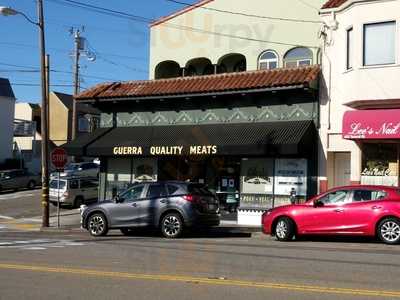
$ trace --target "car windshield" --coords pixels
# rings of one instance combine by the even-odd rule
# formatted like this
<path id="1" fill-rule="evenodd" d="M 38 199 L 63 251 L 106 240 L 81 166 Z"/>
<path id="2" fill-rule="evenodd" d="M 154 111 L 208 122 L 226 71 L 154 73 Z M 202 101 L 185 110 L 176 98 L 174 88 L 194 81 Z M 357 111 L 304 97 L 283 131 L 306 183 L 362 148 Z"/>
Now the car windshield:
<path id="1" fill-rule="evenodd" d="M 58 184 L 58 180 L 51 180 L 50 183 L 50 188 L 53 189 L 64 189 L 66 185 L 66 181 L 64 181 L 60 180 L 59 183 L 59 187 Z"/>

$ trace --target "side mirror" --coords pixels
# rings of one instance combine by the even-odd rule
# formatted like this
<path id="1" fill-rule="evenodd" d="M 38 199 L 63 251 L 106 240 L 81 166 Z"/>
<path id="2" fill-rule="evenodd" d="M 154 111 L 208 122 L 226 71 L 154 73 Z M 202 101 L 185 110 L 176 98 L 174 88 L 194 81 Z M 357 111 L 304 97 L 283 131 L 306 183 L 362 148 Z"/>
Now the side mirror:
<path id="1" fill-rule="evenodd" d="M 124 199 L 122 198 L 118 195 L 117 194 L 114 198 L 115 203 L 122 203 Z"/>
<path id="2" fill-rule="evenodd" d="M 314 201 L 314 206 L 315 208 L 319 207 L 323 207 L 324 205 L 324 203 L 319 200 L 315 200 L 317 201 Z"/>

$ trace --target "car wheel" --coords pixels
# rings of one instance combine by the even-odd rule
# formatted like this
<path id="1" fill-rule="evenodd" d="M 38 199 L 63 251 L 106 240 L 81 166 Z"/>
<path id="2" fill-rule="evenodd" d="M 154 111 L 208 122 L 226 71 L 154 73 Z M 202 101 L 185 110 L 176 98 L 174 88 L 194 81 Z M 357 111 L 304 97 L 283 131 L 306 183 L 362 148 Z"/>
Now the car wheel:
<path id="1" fill-rule="evenodd" d="M 178 238 L 183 232 L 183 224 L 182 219 L 180 215 L 176 213 L 169 213 L 162 218 L 161 225 L 161 231 L 164 237 L 169 238 Z"/>
<path id="2" fill-rule="evenodd" d="M 108 228 L 107 221 L 105 217 L 102 213 L 98 213 L 91 215 L 88 221 L 88 227 L 89 233 L 93 236 L 104 236 L 108 233 Z"/>
<path id="3" fill-rule="evenodd" d="M 385 243 L 388 244 L 398 244 L 400 241 L 400 220 L 395 218 L 386 218 L 379 223 L 378 228 L 378 235 L 381 240 Z"/>
<path id="4" fill-rule="evenodd" d="M 288 241 L 292 240 L 295 234 L 295 227 L 294 223 L 290 218 L 284 217 L 279 219 L 276 225 L 275 230 L 275 235 L 278 241 Z"/>
<path id="5" fill-rule="evenodd" d="M 134 231 L 132 228 L 121 228 L 120 230 L 122 234 L 126 236 L 130 236 L 133 235 Z"/>
<path id="6" fill-rule="evenodd" d="M 35 188 L 36 186 L 36 185 L 35 181 L 31 180 L 31 182 L 30 180 L 27 186 L 28 189 L 31 190 Z"/>
<path id="7" fill-rule="evenodd" d="M 73 208 L 79 208 L 84 202 L 84 201 L 83 197 L 79 196 L 77 197 L 76 197 L 73 204 Z"/>

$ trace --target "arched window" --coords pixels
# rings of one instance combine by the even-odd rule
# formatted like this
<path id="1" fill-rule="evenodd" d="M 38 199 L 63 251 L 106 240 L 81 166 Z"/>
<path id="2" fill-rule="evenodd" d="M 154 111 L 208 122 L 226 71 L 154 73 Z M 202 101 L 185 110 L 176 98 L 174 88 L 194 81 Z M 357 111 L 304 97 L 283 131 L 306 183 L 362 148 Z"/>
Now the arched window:
<path id="1" fill-rule="evenodd" d="M 218 73 L 222 73 L 241 72 L 246 71 L 247 65 L 246 61 L 246 57 L 241 54 L 234 53 L 226 55 L 219 59 L 218 64 L 218 68 L 217 66 Z"/>
<path id="2" fill-rule="evenodd" d="M 173 61 L 165 61 L 158 64 L 155 69 L 155 79 L 163 79 L 180 77 L 181 75 L 181 70 L 180 66 L 177 62 Z"/>
<path id="3" fill-rule="evenodd" d="M 271 50 L 267 50 L 260 55 L 258 62 L 258 69 L 261 70 L 274 69 L 278 68 L 279 64 L 278 60 L 278 56 L 275 52 Z"/>
<path id="4" fill-rule="evenodd" d="M 214 73 L 214 67 L 211 62 L 208 58 L 201 57 L 199 58 L 195 58 L 187 62 L 185 69 L 185 76 L 193 76 L 210 75 Z"/>
<path id="5" fill-rule="evenodd" d="M 298 47 L 290 50 L 285 54 L 284 59 L 284 67 L 289 68 L 303 66 L 307 66 L 312 65 L 313 55 L 312 51 L 310 49 L 303 47 Z"/>

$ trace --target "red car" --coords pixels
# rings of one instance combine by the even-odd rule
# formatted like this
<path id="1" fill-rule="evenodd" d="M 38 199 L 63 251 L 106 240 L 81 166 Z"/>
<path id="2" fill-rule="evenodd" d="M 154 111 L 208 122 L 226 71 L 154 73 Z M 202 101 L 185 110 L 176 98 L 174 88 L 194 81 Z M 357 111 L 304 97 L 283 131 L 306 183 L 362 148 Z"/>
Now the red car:
<path id="1" fill-rule="evenodd" d="M 396 244 L 400 242 L 400 188 L 396 187 L 376 186 L 349 186 L 347 187 L 340 187 L 332 189 L 302 204 L 297 204 L 279 207 L 266 211 L 262 217 L 262 225 L 264 233 L 273 235 L 280 241 L 287 241 L 292 240 L 294 236 L 307 235 L 346 235 L 378 237 L 384 242 L 388 244 Z"/>

